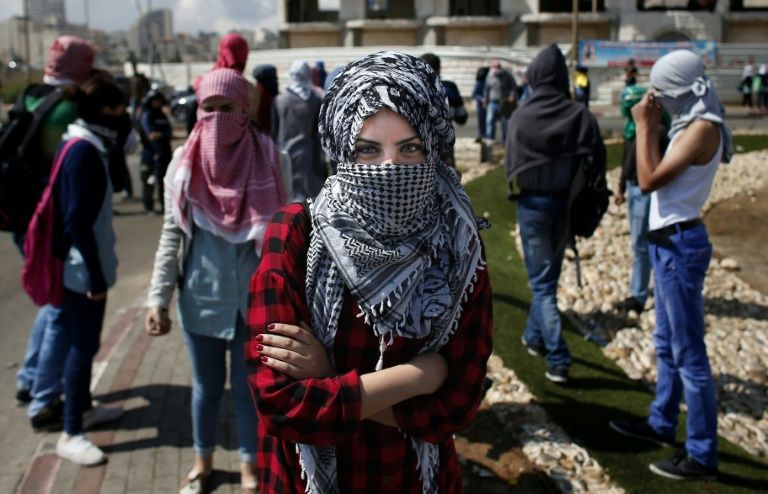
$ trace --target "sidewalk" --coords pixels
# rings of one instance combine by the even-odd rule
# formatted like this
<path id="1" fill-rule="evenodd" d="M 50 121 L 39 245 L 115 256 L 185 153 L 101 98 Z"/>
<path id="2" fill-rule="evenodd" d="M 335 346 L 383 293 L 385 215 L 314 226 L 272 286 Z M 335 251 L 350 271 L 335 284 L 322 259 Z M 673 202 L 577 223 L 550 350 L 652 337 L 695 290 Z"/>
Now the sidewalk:
<path id="1" fill-rule="evenodd" d="M 112 327 L 105 328 L 101 349 L 94 364 L 95 398 L 111 406 L 125 406 L 126 414 L 120 421 L 88 432 L 88 437 L 106 452 L 110 460 L 105 465 L 89 468 L 82 468 L 70 462 L 60 460 L 55 453 L 56 433 L 41 435 L 42 440 L 36 455 L 29 463 L 16 493 L 20 494 L 97 493 L 173 493 L 178 491 L 180 481 L 192 463 L 192 436 L 190 412 L 191 386 L 191 370 L 177 322 L 169 336 L 157 338 L 148 337 L 143 330 L 144 311 L 137 307 L 126 308 Z M 239 460 L 231 396 L 226 393 L 220 414 L 219 447 L 215 454 L 215 470 L 210 493 L 240 493 Z"/>

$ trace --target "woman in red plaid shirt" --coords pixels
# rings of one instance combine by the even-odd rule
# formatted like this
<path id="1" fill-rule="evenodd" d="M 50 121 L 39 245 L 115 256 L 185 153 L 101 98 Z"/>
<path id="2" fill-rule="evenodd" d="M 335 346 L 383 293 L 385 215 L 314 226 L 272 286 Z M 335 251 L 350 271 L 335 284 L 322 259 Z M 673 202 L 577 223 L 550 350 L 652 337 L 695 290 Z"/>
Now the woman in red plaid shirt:
<path id="1" fill-rule="evenodd" d="M 404 493 L 462 492 L 461 477 L 451 434 L 467 426 L 476 414 L 492 343 L 491 291 L 478 230 L 488 224 L 476 218 L 457 173 L 442 162 L 455 139 L 439 77 L 421 59 L 393 52 L 380 52 L 352 62 L 334 79 L 322 104 L 319 129 L 324 150 L 338 165 L 338 174 L 328 179 L 319 195 L 306 208 L 298 203 L 281 208 L 265 233 L 262 261 L 252 280 L 248 323 L 250 334 L 245 353 L 251 367 L 249 381 L 259 412 L 258 471 L 261 493 L 318 493 L 381 492 Z"/>

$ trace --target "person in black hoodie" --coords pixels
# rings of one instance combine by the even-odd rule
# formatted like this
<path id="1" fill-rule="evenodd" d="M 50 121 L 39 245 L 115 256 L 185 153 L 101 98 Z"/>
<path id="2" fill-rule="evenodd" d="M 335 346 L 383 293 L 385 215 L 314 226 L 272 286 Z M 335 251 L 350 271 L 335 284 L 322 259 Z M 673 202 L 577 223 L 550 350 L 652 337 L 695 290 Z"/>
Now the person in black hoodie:
<path id="1" fill-rule="evenodd" d="M 565 59 L 557 46 L 552 44 L 540 52 L 528 67 L 527 76 L 534 95 L 511 116 L 506 144 L 505 168 L 508 180 L 516 179 L 521 192 L 518 202 L 518 219 L 523 246 L 525 263 L 533 293 L 527 324 L 521 340 L 531 355 L 545 355 L 548 367 L 546 378 L 557 383 L 568 382 L 571 359 L 568 348 L 562 336 L 561 322 L 557 307 L 557 286 L 566 243 L 568 195 L 578 165 L 585 156 L 591 156 L 596 164 L 604 169 L 606 157 L 605 150 L 597 122 L 584 105 L 571 101 L 569 93 L 569 80 Z"/>

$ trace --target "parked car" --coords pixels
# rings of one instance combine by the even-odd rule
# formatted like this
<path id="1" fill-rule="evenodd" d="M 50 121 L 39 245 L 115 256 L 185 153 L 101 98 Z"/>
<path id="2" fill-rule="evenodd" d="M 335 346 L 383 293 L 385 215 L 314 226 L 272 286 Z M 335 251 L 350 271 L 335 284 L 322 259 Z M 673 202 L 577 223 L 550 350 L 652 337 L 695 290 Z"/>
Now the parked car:
<path id="1" fill-rule="evenodd" d="M 189 115 L 196 109 L 196 96 L 193 89 L 190 87 L 180 91 L 176 91 L 170 99 L 170 104 L 171 114 L 174 120 L 178 123 L 186 123 Z"/>

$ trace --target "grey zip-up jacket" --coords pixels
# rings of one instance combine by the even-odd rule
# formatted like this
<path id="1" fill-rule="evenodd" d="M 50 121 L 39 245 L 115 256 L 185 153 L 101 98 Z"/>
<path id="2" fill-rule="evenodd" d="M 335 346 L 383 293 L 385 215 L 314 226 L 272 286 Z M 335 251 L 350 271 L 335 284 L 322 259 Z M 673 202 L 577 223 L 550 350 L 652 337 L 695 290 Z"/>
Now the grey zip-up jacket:
<path id="1" fill-rule="evenodd" d="M 183 277 L 183 269 L 184 261 L 189 251 L 190 241 L 178 225 L 173 215 L 173 178 L 184 147 L 180 146 L 175 151 L 164 178 L 164 220 L 157 250 L 146 304 L 147 307 L 159 306 L 167 309 L 170 304 L 174 290 Z"/>

